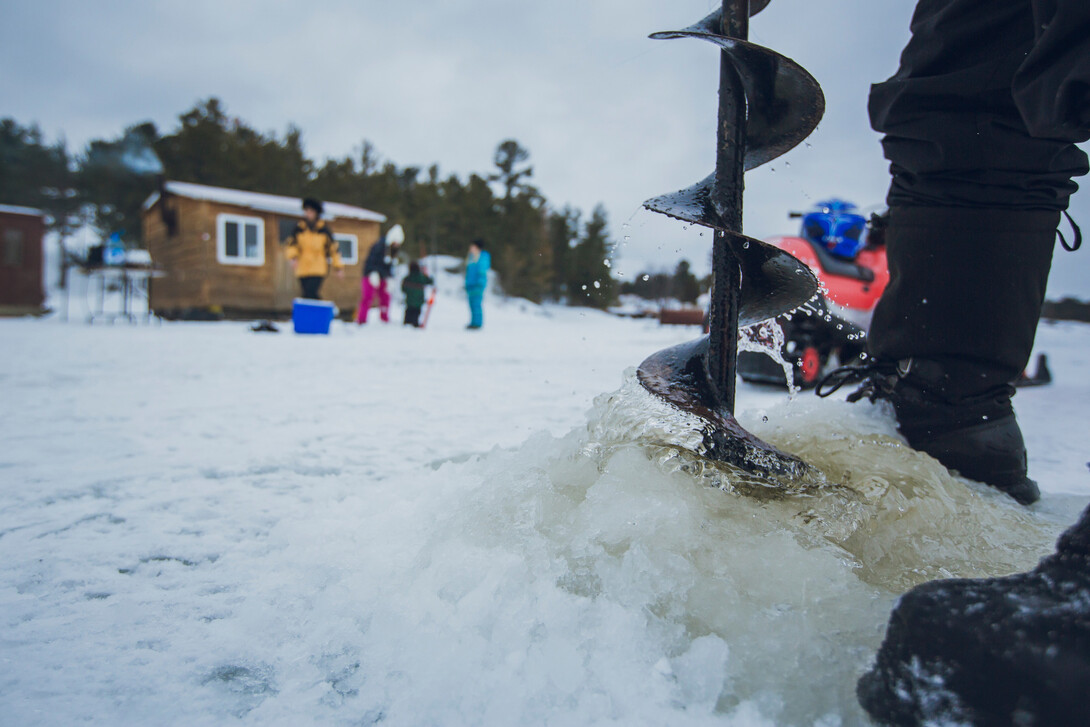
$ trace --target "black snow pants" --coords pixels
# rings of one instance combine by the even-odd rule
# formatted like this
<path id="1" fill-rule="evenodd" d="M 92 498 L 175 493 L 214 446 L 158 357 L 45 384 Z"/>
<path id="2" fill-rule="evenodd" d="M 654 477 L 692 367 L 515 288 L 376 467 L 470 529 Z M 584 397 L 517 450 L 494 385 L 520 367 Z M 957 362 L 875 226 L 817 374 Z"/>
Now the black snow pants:
<path id="1" fill-rule="evenodd" d="M 301 297 L 305 299 L 321 300 L 319 292 L 324 280 L 324 276 L 303 276 L 298 278 L 301 291 Z"/>
<path id="2" fill-rule="evenodd" d="M 891 216 L 887 239 L 891 281 L 875 312 L 869 337 L 871 353 L 879 359 L 932 358 L 966 371 L 967 395 L 980 382 L 1011 381 L 1019 375 L 1030 357 L 1061 213 L 1077 186 L 1071 178 L 1088 173 L 1088 159 L 1075 144 L 1090 138 L 1090 0 L 919 0 L 911 24 L 912 36 L 901 57 L 899 71 L 887 81 L 872 86 L 868 107 L 873 128 L 884 135 L 882 142 L 892 177 L 888 198 Z"/>

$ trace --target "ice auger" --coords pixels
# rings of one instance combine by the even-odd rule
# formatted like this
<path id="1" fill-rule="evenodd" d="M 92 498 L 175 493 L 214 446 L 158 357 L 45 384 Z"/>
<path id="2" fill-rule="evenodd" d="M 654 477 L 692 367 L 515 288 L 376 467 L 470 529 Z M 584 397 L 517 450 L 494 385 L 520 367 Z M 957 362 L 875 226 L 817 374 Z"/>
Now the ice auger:
<path id="1" fill-rule="evenodd" d="M 692 187 L 645 201 L 646 209 L 713 229 L 713 277 L 708 336 L 661 351 L 647 358 L 639 367 L 638 378 L 645 389 L 703 421 L 704 455 L 762 477 L 800 478 L 809 468 L 803 461 L 782 452 L 743 429 L 734 416 L 738 329 L 784 313 L 808 301 L 817 293 L 817 279 L 797 258 L 768 244 L 742 235 L 743 174 L 789 151 L 812 132 L 824 113 L 824 97 L 816 80 L 793 60 L 747 41 L 749 18 L 767 6 L 769 0 L 723 0 L 722 7 L 688 29 L 651 34 L 652 39 L 696 38 L 714 43 L 720 50 L 719 121 L 715 172 Z"/>

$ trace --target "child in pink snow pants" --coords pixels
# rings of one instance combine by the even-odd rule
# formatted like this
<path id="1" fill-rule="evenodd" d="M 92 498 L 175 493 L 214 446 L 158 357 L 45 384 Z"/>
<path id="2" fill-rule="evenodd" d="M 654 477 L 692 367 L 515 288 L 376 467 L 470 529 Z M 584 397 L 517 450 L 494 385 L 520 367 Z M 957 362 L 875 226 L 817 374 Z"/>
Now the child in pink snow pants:
<path id="1" fill-rule="evenodd" d="M 387 285 L 387 279 L 379 276 L 377 286 L 372 283 L 371 276 L 364 275 L 361 282 L 361 298 L 357 314 L 357 323 L 362 324 L 367 322 L 367 316 L 377 292 L 380 317 L 383 322 L 389 322 L 389 314 L 390 296 Z"/>
<path id="2" fill-rule="evenodd" d="M 373 301 L 377 292 L 381 321 L 389 322 L 390 294 L 388 290 L 388 280 L 394 275 L 401 243 L 404 239 L 404 233 L 400 225 L 395 225 L 371 247 L 364 264 L 363 276 L 361 282 L 361 297 L 355 321 L 359 324 L 365 324 Z"/>

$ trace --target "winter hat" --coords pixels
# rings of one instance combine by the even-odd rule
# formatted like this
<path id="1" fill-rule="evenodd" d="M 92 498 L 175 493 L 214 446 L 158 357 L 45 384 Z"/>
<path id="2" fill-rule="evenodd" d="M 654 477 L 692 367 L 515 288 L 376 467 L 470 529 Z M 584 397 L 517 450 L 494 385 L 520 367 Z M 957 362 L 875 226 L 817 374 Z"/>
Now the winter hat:
<path id="1" fill-rule="evenodd" d="M 302 205 L 302 209 L 305 210 L 309 208 L 315 210 L 320 217 L 323 212 L 323 203 L 318 199 L 311 197 L 303 198 Z"/>
<path id="2" fill-rule="evenodd" d="M 388 245 L 399 246 L 403 243 L 405 238 L 404 231 L 400 224 L 395 224 L 386 232 L 385 239 Z"/>

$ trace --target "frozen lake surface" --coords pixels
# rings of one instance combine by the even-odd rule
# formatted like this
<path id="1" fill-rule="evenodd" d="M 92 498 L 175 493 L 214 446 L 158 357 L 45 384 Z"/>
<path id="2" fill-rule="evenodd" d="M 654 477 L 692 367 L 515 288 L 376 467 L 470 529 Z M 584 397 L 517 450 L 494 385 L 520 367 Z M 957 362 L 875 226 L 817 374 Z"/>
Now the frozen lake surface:
<path id="1" fill-rule="evenodd" d="M 0 724 L 254 725 L 865 725 L 853 685 L 874 654 L 895 596 L 917 582 L 946 575 L 993 575 L 1031 567 L 1090 499 L 1084 415 L 1090 406 L 1090 325 L 1042 325 L 1037 347 L 1050 354 L 1055 384 L 1021 392 L 1015 401 L 1044 498 L 1028 511 L 984 487 L 952 478 L 932 461 L 903 447 L 882 409 L 741 385 L 738 408 L 744 425 L 823 468 L 831 483 L 817 492 L 760 492 L 659 441 L 674 423 L 624 373 L 648 354 L 698 333 L 584 311 L 491 301 L 485 331 L 464 332 L 464 302 L 447 295 L 428 331 L 337 325 L 328 338 L 252 333 L 241 323 L 87 326 L 48 320 L 0 320 L 3 365 L 0 369 Z"/>

